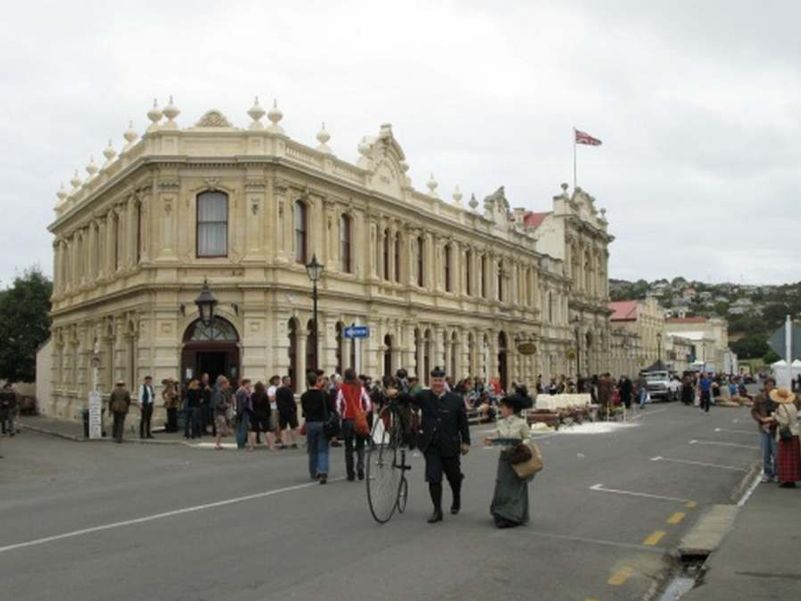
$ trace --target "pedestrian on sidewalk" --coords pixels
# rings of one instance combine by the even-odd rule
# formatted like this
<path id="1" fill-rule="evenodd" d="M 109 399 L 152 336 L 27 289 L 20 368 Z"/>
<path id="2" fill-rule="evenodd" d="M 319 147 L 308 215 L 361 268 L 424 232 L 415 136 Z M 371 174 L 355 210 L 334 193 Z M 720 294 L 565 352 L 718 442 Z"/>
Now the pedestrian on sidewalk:
<path id="1" fill-rule="evenodd" d="M 278 413 L 278 426 L 281 436 L 282 444 L 286 447 L 297 448 L 297 441 L 299 424 L 297 414 L 297 406 L 292 388 L 292 382 L 290 376 L 284 376 L 280 385 L 276 390 L 275 394 Z"/>
<path id="2" fill-rule="evenodd" d="M 347 477 L 348 481 L 354 481 L 358 473 L 358 480 L 364 480 L 365 441 L 369 435 L 367 415 L 372 409 L 370 398 L 357 376 L 355 370 L 349 368 L 344 371 L 344 381 L 338 392 L 336 407 L 341 417 L 342 423 L 342 433 L 344 440 Z M 356 470 L 354 470 L 354 446 L 357 457 Z"/>
<path id="3" fill-rule="evenodd" d="M 709 412 L 712 396 L 712 381 L 707 373 L 702 373 L 699 381 L 700 399 L 700 406 L 701 410 L 707 413 Z"/>
<path id="4" fill-rule="evenodd" d="M 151 431 L 151 425 L 152 417 L 155 401 L 155 395 L 152 383 L 152 377 L 148 375 L 144 379 L 143 383 L 139 387 L 137 397 L 137 401 L 140 411 L 140 416 L 139 433 L 140 439 L 146 438 L 150 439 L 154 438 Z"/>
<path id="5" fill-rule="evenodd" d="M 801 481 L 801 446 L 799 439 L 798 411 L 795 406 L 795 394 L 785 387 L 781 387 L 770 391 L 770 399 L 778 404 L 773 416 L 776 422 L 776 438 L 778 443 L 777 460 L 777 477 L 781 488 L 796 488 L 796 482 Z"/>
<path id="6" fill-rule="evenodd" d="M 233 405 L 230 384 L 228 380 L 223 376 L 219 376 L 215 386 L 215 395 L 214 404 L 216 428 L 216 436 L 215 447 L 218 451 L 222 449 L 221 440 L 223 436 L 228 436 L 230 432 L 231 420 L 233 413 Z"/>
<path id="7" fill-rule="evenodd" d="M 639 405 L 640 410 L 644 407 L 648 399 L 647 381 L 644 375 L 640 374 L 637 382 L 637 386 Z"/>
<path id="8" fill-rule="evenodd" d="M 621 401 L 627 410 L 631 409 L 631 405 L 633 393 L 633 383 L 626 375 L 622 375 L 619 382 L 619 392 Z"/>
<path id="9" fill-rule="evenodd" d="M 279 375 L 274 375 L 269 380 L 269 385 L 267 388 L 267 396 L 269 400 L 269 432 L 267 435 L 270 448 L 285 448 L 286 446 L 283 440 L 281 427 L 279 421 L 277 398 L 277 390 L 281 383 L 281 379 Z"/>
<path id="10" fill-rule="evenodd" d="M 113 422 L 112 435 L 115 442 L 119 443 L 123 443 L 124 424 L 131 402 L 131 397 L 130 392 L 126 389 L 124 380 L 118 380 L 113 391 L 110 395 L 109 407 L 113 417 Z"/>
<path id="11" fill-rule="evenodd" d="M 327 379 L 324 374 L 321 375 L 310 371 L 307 375 L 307 382 L 309 389 L 304 392 L 301 399 L 307 439 L 308 468 L 311 479 L 317 480 L 323 485 L 327 483 L 329 467 L 329 441 L 324 429 L 325 422 L 329 414 L 337 410 L 332 398 L 327 392 Z"/>
<path id="12" fill-rule="evenodd" d="M 270 406 L 270 400 L 265 385 L 259 380 L 255 385 L 251 398 L 251 402 L 253 409 L 253 414 L 251 422 L 251 428 L 255 435 L 257 444 L 261 444 L 261 433 L 265 438 L 264 443 L 268 445 L 269 450 L 275 450 L 270 415 L 271 411 Z"/>
<path id="13" fill-rule="evenodd" d="M 16 432 L 15 419 L 17 411 L 18 402 L 16 392 L 11 383 L 6 383 L 0 393 L 0 424 L 2 427 L 2 433 L 10 436 L 14 436 Z"/>
<path id="14" fill-rule="evenodd" d="M 755 397 L 751 412 L 752 418 L 757 422 L 760 435 L 760 447 L 762 451 L 763 463 L 763 471 L 762 482 L 766 483 L 776 479 L 776 423 L 773 417 L 777 404 L 772 400 L 770 395 L 775 387 L 775 380 L 771 378 L 766 378 L 763 385 L 763 390 Z"/>
<path id="15" fill-rule="evenodd" d="M 200 388 L 200 382 L 196 379 L 192 379 L 188 385 L 186 393 L 186 415 L 185 422 L 184 437 L 193 439 L 201 436 L 201 416 L 200 414 L 202 402 L 202 392 Z"/>
<path id="16" fill-rule="evenodd" d="M 165 432 L 178 432 L 178 416 L 179 396 L 177 388 L 177 383 L 173 380 L 167 377 L 162 383 L 163 387 L 162 392 L 162 398 L 167 415 L 167 421 L 165 425 Z"/>
<path id="17" fill-rule="evenodd" d="M 251 431 L 251 422 L 253 418 L 252 388 L 250 379 L 245 378 L 241 380 L 240 385 L 235 394 L 236 430 L 236 441 L 238 450 L 246 447 L 251 452 L 255 450 L 254 443 L 255 437 L 255 433 Z"/>
<path id="18" fill-rule="evenodd" d="M 693 404 L 695 397 L 695 391 L 693 386 L 692 381 L 689 375 L 685 375 L 682 380 L 681 389 L 681 400 L 684 405 L 689 406 Z"/>
<path id="19" fill-rule="evenodd" d="M 490 509 L 495 525 L 499 528 L 508 528 L 528 523 L 529 519 L 528 479 L 522 479 L 517 476 L 510 462 L 513 450 L 518 444 L 527 442 L 530 437 L 530 429 L 526 419 L 520 415 L 523 409 L 531 406 L 534 402 L 528 397 L 516 394 L 502 398 L 499 407 L 501 418 L 496 422 L 495 440 L 489 437 L 484 439 L 485 445 L 490 445 L 494 442 L 500 443 L 501 450 L 498 461 L 495 488 Z"/>

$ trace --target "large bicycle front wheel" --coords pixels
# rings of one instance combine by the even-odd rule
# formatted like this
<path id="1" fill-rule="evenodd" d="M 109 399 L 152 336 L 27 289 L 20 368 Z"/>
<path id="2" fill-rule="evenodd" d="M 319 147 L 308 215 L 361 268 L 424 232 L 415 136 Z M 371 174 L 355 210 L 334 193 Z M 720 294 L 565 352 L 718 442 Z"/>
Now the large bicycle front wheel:
<path id="1" fill-rule="evenodd" d="M 386 406 L 376 418 L 373 426 L 366 456 L 366 480 L 368 504 L 373 518 L 380 523 L 386 523 L 396 511 L 402 470 L 397 460 L 402 442 L 402 431 L 400 421 L 396 413 Z"/>

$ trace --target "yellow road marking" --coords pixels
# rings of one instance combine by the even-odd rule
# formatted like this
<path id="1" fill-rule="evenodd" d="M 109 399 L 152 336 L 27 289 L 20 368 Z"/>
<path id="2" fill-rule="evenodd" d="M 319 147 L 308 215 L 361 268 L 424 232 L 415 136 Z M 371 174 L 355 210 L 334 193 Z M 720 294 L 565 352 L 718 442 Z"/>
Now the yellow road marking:
<path id="1" fill-rule="evenodd" d="M 691 509 L 696 507 L 697 505 L 697 503 L 693 501 L 688 501 L 684 506 Z"/>
<path id="2" fill-rule="evenodd" d="M 675 524 L 679 524 L 684 518 L 687 515 L 683 512 L 675 512 L 668 518 L 667 523 L 675 525 Z"/>
<path id="3" fill-rule="evenodd" d="M 643 545 L 653 546 L 655 545 L 666 535 L 666 531 L 656 530 L 644 540 Z"/>
<path id="4" fill-rule="evenodd" d="M 632 576 L 634 572 L 632 568 L 627 566 L 620 569 L 611 576 L 608 581 L 608 585 L 618 586 L 622 585 Z"/>

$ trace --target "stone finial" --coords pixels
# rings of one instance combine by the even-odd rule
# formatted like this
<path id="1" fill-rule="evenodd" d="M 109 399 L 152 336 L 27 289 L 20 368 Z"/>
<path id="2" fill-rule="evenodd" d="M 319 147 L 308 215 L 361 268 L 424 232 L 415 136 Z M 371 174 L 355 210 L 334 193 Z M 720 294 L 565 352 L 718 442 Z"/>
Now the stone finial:
<path id="1" fill-rule="evenodd" d="M 438 186 L 438 182 L 435 179 L 432 172 L 428 181 L 426 184 L 429 190 L 429 195 L 433 197 L 437 197 L 436 190 Z"/>
<path id="2" fill-rule="evenodd" d="M 454 203 L 457 207 L 462 207 L 462 200 L 463 196 L 458 185 L 456 185 L 452 196 Z"/>
<path id="3" fill-rule="evenodd" d="M 103 154 L 106 160 L 105 166 L 111 163 L 116 155 L 116 151 L 113 147 L 111 138 L 110 140 L 109 138 L 107 147 L 103 150 Z"/>
<path id="4" fill-rule="evenodd" d="M 170 129 L 176 129 L 177 125 L 174 120 L 180 115 L 180 111 L 174 103 L 172 94 L 170 95 L 168 104 L 163 110 L 163 114 L 168 120 L 164 127 Z"/>
<path id="5" fill-rule="evenodd" d="M 318 151 L 330 154 L 331 150 L 327 143 L 330 139 L 331 135 L 327 131 L 325 127 L 325 123 L 323 121 L 320 131 L 317 133 L 316 138 L 320 144 L 316 147 Z"/>
<path id="6" fill-rule="evenodd" d="M 74 174 L 70 181 L 70 183 L 73 187 L 73 191 L 76 191 L 81 185 L 82 181 L 80 178 L 79 174 L 78 169 L 75 169 Z"/>
<path id="7" fill-rule="evenodd" d="M 85 168 L 86 171 L 90 177 L 87 179 L 91 179 L 95 176 L 99 169 L 95 162 L 93 155 L 91 155 L 89 164 Z"/>
<path id="8" fill-rule="evenodd" d="M 284 133 L 284 131 L 279 124 L 283 117 L 282 111 L 278 108 L 277 103 L 277 99 L 274 99 L 273 107 L 268 111 L 267 116 L 271 124 L 268 129 L 270 131 L 276 133 Z"/>
<path id="9" fill-rule="evenodd" d="M 601 220 L 603 221 L 607 221 L 606 216 L 606 212 L 607 212 L 606 208 L 601 208 L 600 210 Z"/>
<path id="10" fill-rule="evenodd" d="M 148 127 L 148 131 L 152 131 L 158 129 L 158 123 L 162 118 L 163 114 L 158 105 L 157 99 L 154 99 L 153 106 L 147 113 L 147 118 L 153 123 Z"/>
<path id="11" fill-rule="evenodd" d="M 563 192 L 567 192 L 568 187 L 569 187 L 568 183 L 563 182 L 560 186 Z"/>
<path id="12" fill-rule="evenodd" d="M 471 210 L 476 211 L 479 205 L 479 203 L 476 198 L 474 193 L 472 193 L 471 196 L 469 203 L 468 203 Z"/>
<path id="13" fill-rule="evenodd" d="M 67 195 L 69 195 L 67 191 L 63 182 L 62 182 L 58 191 L 56 195 L 61 203 L 62 202 L 69 196 Z"/>
<path id="14" fill-rule="evenodd" d="M 128 129 L 124 132 L 123 136 L 127 143 L 123 151 L 124 151 L 130 148 L 138 137 L 138 133 L 134 130 L 132 121 L 129 121 Z"/>
<path id="15" fill-rule="evenodd" d="M 247 114 L 251 117 L 252 121 L 249 126 L 249 129 L 255 130 L 256 129 L 263 129 L 264 127 L 263 122 L 262 124 L 261 119 L 265 116 L 266 112 L 263 108 L 259 103 L 259 99 L 257 95 L 254 100 L 253 106 L 248 110 Z"/>
<path id="16" fill-rule="evenodd" d="M 367 137 L 363 137 L 358 146 L 358 151 L 363 157 L 367 157 L 370 153 L 371 145 Z"/>

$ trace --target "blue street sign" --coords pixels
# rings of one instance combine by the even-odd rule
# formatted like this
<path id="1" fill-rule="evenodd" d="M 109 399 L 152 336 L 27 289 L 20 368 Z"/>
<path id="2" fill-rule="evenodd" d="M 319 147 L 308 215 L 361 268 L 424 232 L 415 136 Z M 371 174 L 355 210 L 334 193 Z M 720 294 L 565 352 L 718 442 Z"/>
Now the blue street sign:
<path id="1" fill-rule="evenodd" d="M 365 338 L 369 337 L 369 326 L 347 326 L 344 330 L 344 337 L 348 339 Z"/>

